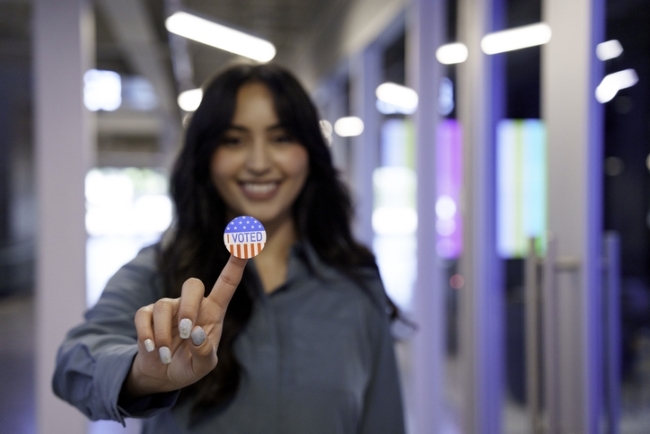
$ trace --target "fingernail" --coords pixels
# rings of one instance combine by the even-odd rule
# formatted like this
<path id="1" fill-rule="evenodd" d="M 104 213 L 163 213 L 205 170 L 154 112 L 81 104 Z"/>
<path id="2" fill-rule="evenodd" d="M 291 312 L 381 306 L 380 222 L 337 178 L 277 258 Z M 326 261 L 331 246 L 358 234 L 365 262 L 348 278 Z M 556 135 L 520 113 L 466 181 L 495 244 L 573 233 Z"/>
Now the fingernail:
<path id="1" fill-rule="evenodd" d="M 182 339 L 186 339 L 190 337 L 190 333 L 192 328 L 192 321 L 186 318 L 180 321 L 179 326 L 179 332 L 180 336 Z"/>
<path id="2" fill-rule="evenodd" d="M 147 352 L 151 352 L 153 351 L 155 347 L 153 341 L 150 339 L 146 339 L 144 342 L 145 350 L 146 348 Z"/>
<path id="3" fill-rule="evenodd" d="M 171 357 L 171 352 L 169 348 L 165 346 L 161 347 L 160 346 L 159 353 L 161 361 L 163 364 L 167 364 L 171 363 L 172 355 Z"/>
<path id="4" fill-rule="evenodd" d="M 194 329 L 191 333 L 191 337 L 192 341 L 195 346 L 199 346 L 203 344 L 206 338 L 206 336 L 204 330 L 200 327 L 198 326 L 194 328 Z"/>

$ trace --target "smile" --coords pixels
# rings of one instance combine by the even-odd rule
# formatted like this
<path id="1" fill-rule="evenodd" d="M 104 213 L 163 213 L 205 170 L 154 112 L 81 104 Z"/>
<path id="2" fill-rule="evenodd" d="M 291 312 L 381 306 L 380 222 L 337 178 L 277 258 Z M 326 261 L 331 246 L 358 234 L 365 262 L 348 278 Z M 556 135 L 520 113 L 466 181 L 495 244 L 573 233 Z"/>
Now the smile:
<path id="1" fill-rule="evenodd" d="M 247 196 L 260 199 L 269 197 L 273 195 L 278 188 L 280 182 L 274 181 L 276 182 L 267 182 L 263 183 L 257 182 L 246 182 L 240 183 L 242 189 Z"/>

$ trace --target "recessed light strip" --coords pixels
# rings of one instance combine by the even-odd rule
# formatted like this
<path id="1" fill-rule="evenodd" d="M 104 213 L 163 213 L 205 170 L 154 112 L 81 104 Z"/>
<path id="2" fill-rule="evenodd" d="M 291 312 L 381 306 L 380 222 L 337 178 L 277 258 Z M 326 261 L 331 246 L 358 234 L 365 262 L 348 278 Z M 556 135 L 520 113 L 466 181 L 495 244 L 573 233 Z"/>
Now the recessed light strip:
<path id="1" fill-rule="evenodd" d="M 378 86 L 375 93 L 378 99 L 383 102 L 399 108 L 401 113 L 410 114 L 414 113 L 418 105 L 418 94 L 412 89 L 395 83 L 387 82 Z"/>
<path id="2" fill-rule="evenodd" d="M 443 64 L 448 65 L 462 63 L 466 61 L 468 57 L 468 50 L 466 45 L 459 42 L 441 45 L 436 51 L 436 57 L 439 62 Z"/>
<path id="3" fill-rule="evenodd" d="M 177 101 L 181 109 L 187 112 L 194 112 L 199 106 L 203 97 L 203 93 L 201 88 L 197 88 L 182 92 L 178 97 Z"/>
<path id="4" fill-rule="evenodd" d="M 334 132 L 341 137 L 352 137 L 359 136 L 363 132 L 364 128 L 364 123 L 360 118 L 352 116 L 339 118 L 334 125 Z"/>
<path id="5" fill-rule="evenodd" d="M 552 32 L 550 27 L 544 23 L 539 23 L 530 25 L 519 27 L 492 33 L 484 36 L 481 42 L 481 48 L 484 53 L 489 55 L 501 53 L 545 44 L 550 41 Z"/>
<path id="6" fill-rule="evenodd" d="M 619 41 L 615 39 L 600 43 L 596 47 L 596 53 L 599 60 L 604 61 L 612 59 L 620 56 L 623 52 L 623 48 Z"/>
<path id="7" fill-rule="evenodd" d="M 181 36 L 198 42 L 261 62 L 267 62 L 275 57 L 276 50 L 273 44 L 265 40 L 193 15 L 185 12 L 176 12 L 165 20 L 165 25 L 168 31 Z"/>
<path id="8" fill-rule="evenodd" d="M 595 96 L 598 102 L 605 103 L 612 100 L 620 90 L 634 86 L 638 81 L 638 75 L 634 69 L 627 69 L 606 75 L 597 87 L 595 91 Z"/>

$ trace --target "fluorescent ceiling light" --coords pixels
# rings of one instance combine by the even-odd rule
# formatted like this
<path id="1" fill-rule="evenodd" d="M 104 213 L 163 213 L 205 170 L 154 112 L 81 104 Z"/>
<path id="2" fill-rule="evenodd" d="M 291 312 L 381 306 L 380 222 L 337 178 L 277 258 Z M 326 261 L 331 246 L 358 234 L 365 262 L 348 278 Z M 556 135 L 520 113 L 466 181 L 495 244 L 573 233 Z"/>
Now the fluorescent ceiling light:
<path id="1" fill-rule="evenodd" d="M 118 109 L 122 103 L 122 99 L 121 95 L 122 91 L 121 78 L 119 74 L 113 71 L 90 69 L 84 73 L 84 103 L 87 109 L 93 111 L 103 110 L 106 111 L 113 111 Z"/>
<path id="2" fill-rule="evenodd" d="M 481 42 L 481 47 L 484 53 L 489 55 L 531 47 L 545 44 L 549 42 L 551 38 L 551 29 L 546 23 L 540 23 L 529 25 L 492 33 L 485 36 Z"/>
<path id="3" fill-rule="evenodd" d="M 396 107 L 400 109 L 402 113 L 411 114 L 417 109 L 418 103 L 418 95 L 413 89 L 393 83 L 387 82 L 378 86 L 376 90 L 376 95 L 378 100 Z"/>
<path id="4" fill-rule="evenodd" d="M 468 57 L 468 50 L 465 44 L 458 42 L 443 45 L 439 47 L 436 51 L 436 57 L 439 62 L 446 65 L 452 64 L 456 64 L 461 63 L 466 61 Z"/>
<path id="5" fill-rule="evenodd" d="M 362 120 L 357 117 L 352 116 L 350 117 L 343 117 L 337 120 L 334 125 L 334 130 L 336 134 L 342 137 L 352 137 L 360 135 L 364 129 L 364 124 Z"/>
<path id="6" fill-rule="evenodd" d="M 623 48 L 619 41 L 614 39 L 601 43 L 596 46 L 596 54 L 599 60 L 604 61 L 609 60 L 615 58 L 619 56 L 623 53 Z"/>
<path id="7" fill-rule="evenodd" d="M 177 100 L 179 105 L 181 109 L 187 112 L 192 112 L 196 110 L 199 106 L 201 102 L 203 94 L 202 89 L 198 88 L 196 89 L 188 90 L 183 92 L 179 95 Z"/>
<path id="8" fill-rule="evenodd" d="M 167 18 L 165 24 L 168 31 L 186 38 L 246 57 L 262 62 L 267 62 L 274 58 L 276 51 L 274 45 L 267 41 L 262 39 L 216 23 L 185 12 L 178 12 Z"/>
<path id="9" fill-rule="evenodd" d="M 595 91 L 595 95 L 598 102 L 603 103 L 610 101 L 615 97 L 619 90 L 634 86 L 638 81 L 638 76 L 634 69 L 628 69 L 618 72 L 606 75 L 598 86 Z"/>

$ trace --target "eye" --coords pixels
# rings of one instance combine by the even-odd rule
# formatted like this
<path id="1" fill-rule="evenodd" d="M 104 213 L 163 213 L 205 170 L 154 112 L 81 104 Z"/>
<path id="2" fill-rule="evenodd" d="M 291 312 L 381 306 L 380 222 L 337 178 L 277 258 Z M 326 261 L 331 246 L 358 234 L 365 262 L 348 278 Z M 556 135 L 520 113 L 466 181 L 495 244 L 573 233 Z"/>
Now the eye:
<path id="1" fill-rule="evenodd" d="M 240 137 L 229 135 L 224 135 L 219 141 L 219 145 L 233 147 L 241 144 L 243 141 Z"/>
<path id="2" fill-rule="evenodd" d="M 271 141 L 275 143 L 291 143 L 296 141 L 295 137 L 290 134 L 286 132 L 280 132 L 275 134 L 271 137 Z"/>

